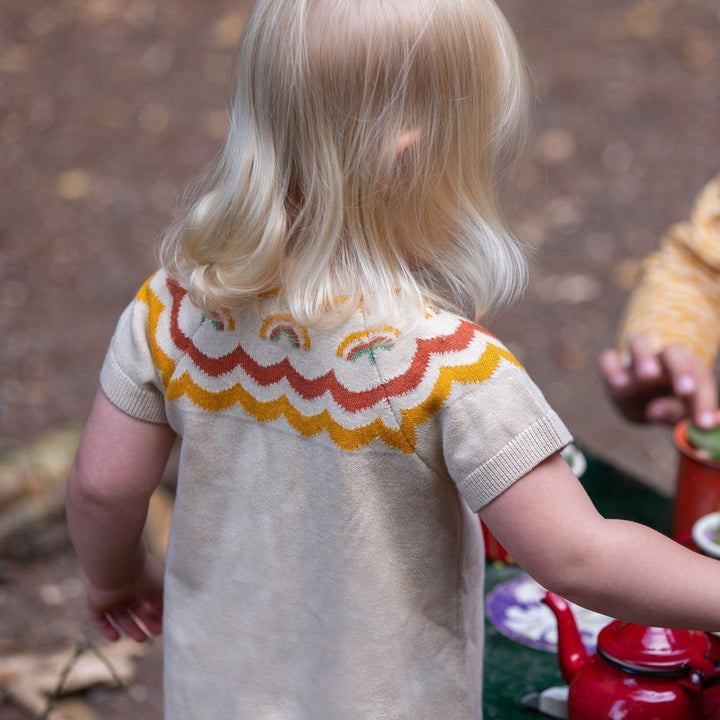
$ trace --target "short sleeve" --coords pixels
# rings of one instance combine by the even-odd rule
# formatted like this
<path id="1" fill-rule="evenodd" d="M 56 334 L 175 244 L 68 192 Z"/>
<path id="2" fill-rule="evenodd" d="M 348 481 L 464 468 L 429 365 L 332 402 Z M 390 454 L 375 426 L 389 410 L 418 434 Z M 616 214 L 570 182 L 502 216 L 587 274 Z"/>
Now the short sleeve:
<path id="1" fill-rule="evenodd" d="M 455 386 L 442 411 L 442 439 L 445 464 L 460 493 L 473 511 L 478 511 L 544 460 L 571 442 L 571 434 L 522 367 L 504 359 L 490 377 L 480 383 L 467 383 Z"/>
<path id="2" fill-rule="evenodd" d="M 166 423 L 165 401 L 160 374 L 154 365 L 149 336 L 148 319 L 148 305 L 139 295 L 125 310 L 119 320 L 101 371 L 100 382 L 103 391 L 110 401 L 121 410 L 138 419 L 150 422 Z"/>

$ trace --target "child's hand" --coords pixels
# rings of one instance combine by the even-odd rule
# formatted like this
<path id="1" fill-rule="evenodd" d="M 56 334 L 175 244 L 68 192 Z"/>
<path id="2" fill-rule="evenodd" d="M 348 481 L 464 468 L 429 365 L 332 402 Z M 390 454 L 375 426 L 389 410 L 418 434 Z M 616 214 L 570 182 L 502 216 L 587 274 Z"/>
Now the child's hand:
<path id="1" fill-rule="evenodd" d="M 138 642 L 144 642 L 148 635 L 158 635 L 162 632 L 163 590 L 163 572 L 158 562 L 148 554 L 143 567 L 134 579 L 122 586 L 110 589 L 102 589 L 90 585 L 88 592 L 88 605 L 93 624 L 106 639 L 116 642 L 121 636 L 121 631 Z"/>
<path id="2" fill-rule="evenodd" d="M 709 429 L 716 424 L 715 416 L 718 408 L 717 387 L 712 371 L 687 348 L 679 344 L 670 344 L 658 351 L 653 349 L 648 338 L 642 334 L 637 334 L 628 339 L 629 362 L 623 362 L 617 352 L 612 349 L 605 350 L 600 357 L 600 368 L 612 400 L 624 416 L 633 422 L 655 422 L 672 424 L 687 416 L 698 426 Z"/>

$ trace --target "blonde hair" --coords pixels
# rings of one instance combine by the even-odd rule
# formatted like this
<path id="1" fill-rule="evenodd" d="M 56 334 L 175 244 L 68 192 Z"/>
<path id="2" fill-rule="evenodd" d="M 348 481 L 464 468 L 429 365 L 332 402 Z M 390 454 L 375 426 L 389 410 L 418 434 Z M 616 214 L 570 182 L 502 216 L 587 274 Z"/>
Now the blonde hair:
<path id="1" fill-rule="evenodd" d="M 317 323 L 338 306 L 337 297 L 354 298 L 371 311 L 387 316 L 397 311 L 403 293 L 476 317 L 514 297 L 524 287 L 526 272 L 522 248 L 503 222 L 498 190 L 524 143 L 529 115 L 525 70 L 511 29 L 493 0 L 258 0 L 240 41 L 237 86 L 225 147 L 188 213 L 168 232 L 161 246 L 161 260 L 171 276 L 185 285 L 194 304 L 210 310 L 236 307 L 274 288 L 284 291 L 292 316 L 307 324 Z"/>

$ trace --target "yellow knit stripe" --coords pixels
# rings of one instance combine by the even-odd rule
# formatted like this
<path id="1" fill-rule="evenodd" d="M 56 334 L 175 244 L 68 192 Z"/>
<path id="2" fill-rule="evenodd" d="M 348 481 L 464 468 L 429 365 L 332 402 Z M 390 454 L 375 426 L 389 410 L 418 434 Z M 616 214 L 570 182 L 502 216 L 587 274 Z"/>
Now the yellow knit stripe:
<path id="1" fill-rule="evenodd" d="M 229 310 L 224 308 L 222 311 L 222 314 L 227 324 L 227 328 L 230 332 L 234 332 L 235 330 L 234 318 Z"/>
<path id="2" fill-rule="evenodd" d="M 150 286 L 155 274 L 140 288 L 135 299 L 148 304 L 148 317 L 149 339 L 151 353 L 155 366 L 161 373 L 163 386 L 166 392 L 175 369 L 175 362 L 164 353 L 157 341 L 157 331 L 161 314 L 165 307 Z"/>

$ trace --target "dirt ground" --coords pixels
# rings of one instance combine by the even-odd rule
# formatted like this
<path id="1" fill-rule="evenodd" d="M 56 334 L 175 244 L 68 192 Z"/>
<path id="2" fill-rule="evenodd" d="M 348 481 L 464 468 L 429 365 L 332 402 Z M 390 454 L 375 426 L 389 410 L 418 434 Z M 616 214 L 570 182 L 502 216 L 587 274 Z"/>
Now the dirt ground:
<path id="1" fill-rule="evenodd" d="M 154 266 L 154 241 L 178 209 L 182 192 L 218 151 L 224 134 L 232 49 L 252 2 L 245 0 L 5 0 L 0 7 L 0 428 L 0 457 L 37 440 L 49 431 L 82 424 L 94 393 L 98 372 L 116 318 Z M 617 322 L 643 256 L 655 246 L 664 227 L 687 216 L 694 193 L 720 168 L 720 9 L 716 0 L 552 0 L 499 0 L 521 42 L 534 77 L 537 100 L 532 149 L 522 173 L 523 199 L 516 213 L 519 232 L 537 248 L 533 278 L 524 301 L 489 322 L 489 327 L 511 346 L 585 449 L 616 463 L 667 494 L 672 492 L 675 460 L 668 430 L 637 428 L 620 421 L 606 400 L 596 370 L 597 353 L 612 342 Z M 55 520 L 0 555 L 0 659 L 11 652 L 72 650 L 77 637 L 86 632 L 81 581 L 62 522 Z M 75 718 L 161 718 L 161 642 L 154 642 L 138 666 L 138 675 L 128 692 L 97 688 L 82 695 L 82 710 L 67 710 Z M 0 695 L 0 718 L 25 720 L 30 714 Z"/>

